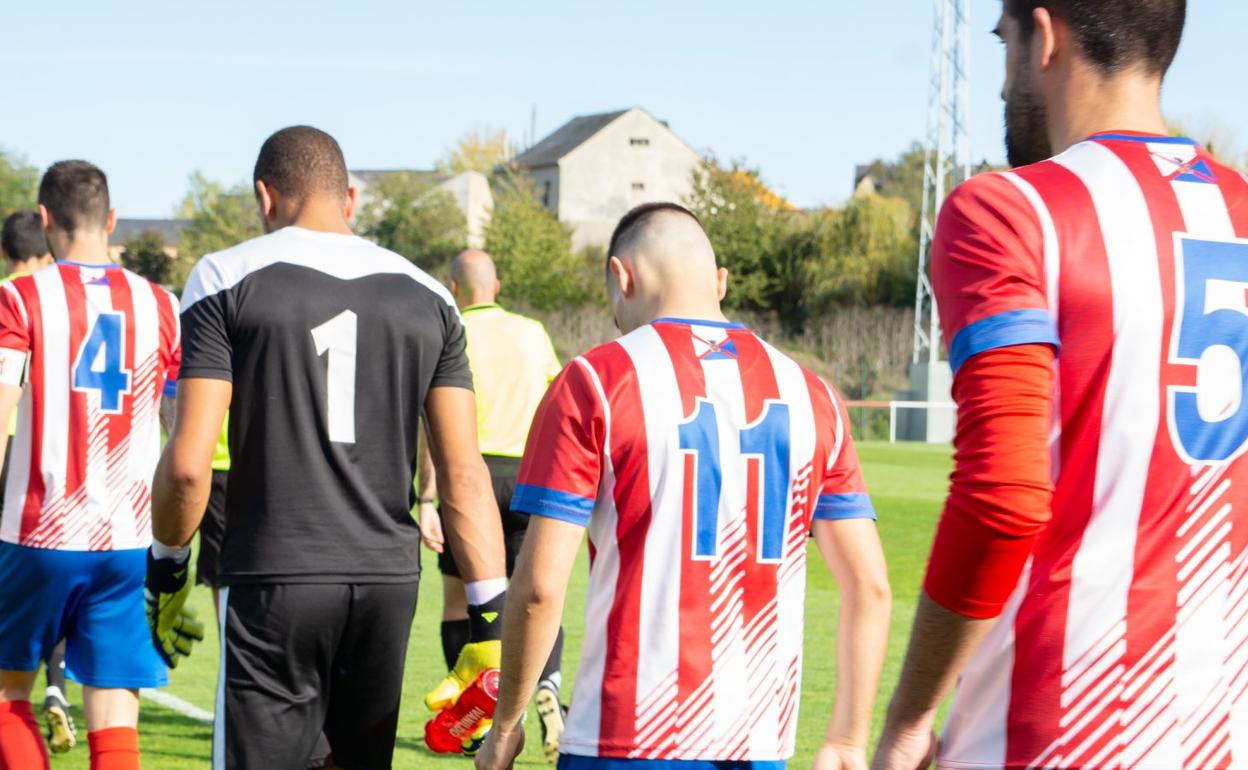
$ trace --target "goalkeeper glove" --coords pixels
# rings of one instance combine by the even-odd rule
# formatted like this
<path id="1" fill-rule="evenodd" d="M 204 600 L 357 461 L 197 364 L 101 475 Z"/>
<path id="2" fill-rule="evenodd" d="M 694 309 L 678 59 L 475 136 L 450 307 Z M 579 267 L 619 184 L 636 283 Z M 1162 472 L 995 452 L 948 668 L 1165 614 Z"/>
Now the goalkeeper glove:
<path id="1" fill-rule="evenodd" d="M 470 625 L 469 637 L 470 641 L 462 650 L 454 667 L 445 678 L 425 696 L 426 705 L 432 712 L 440 711 L 455 703 L 464 690 L 472 684 L 483 671 L 493 668 L 498 669 L 501 664 L 501 642 L 502 614 L 505 598 L 505 591 L 483 605 L 470 605 L 468 609 Z"/>
<path id="2" fill-rule="evenodd" d="M 204 639 L 204 627 L 195 618 L 194 612 L 185 606 L 191 587 L 188 577 L 189 569 L 189 551 L 181 557 L 157 558 L 150 549 L 147 555 L 147 566 L 145 582 L 145 609 L 154 647 L 166 665 L 171 669 L 176 667 L 180 659 L 189 655 L 193 644 Z"/>

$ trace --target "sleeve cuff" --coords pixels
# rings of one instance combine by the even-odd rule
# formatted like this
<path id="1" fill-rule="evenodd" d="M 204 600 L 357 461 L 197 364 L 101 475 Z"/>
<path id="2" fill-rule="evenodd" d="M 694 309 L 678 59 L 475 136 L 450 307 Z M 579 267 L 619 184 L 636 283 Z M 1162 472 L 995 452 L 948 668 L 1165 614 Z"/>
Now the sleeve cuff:
<path id="1" fill-rule="evenodd" d="M 466 377 L 460 376 L 445 376 L 443 377 L 435 377 L 430 384 L 429 388 L 446 387 L 451 387 L 474 391 L 473 380 L 471 376 Z"/>
<path id="2" fill-rule="evenodd" d="M 1060 342 L 1055 324 L 1048 311 L 1041 309 L 1022 309 L 999 313 L 982 319 L 963 328 L 954 337 L 949 348 L 950 366 L 955 373 L 967 360 L 980 353 L 993 349 L 1030 344 L 1048 344 L 1060 350 Z"/>
<path id="3" fill-rule="evenodd" d="M 933 601 L 952 612 L 975 619 L 990 619 L 999 616 L 1018 583 L 1020 576 L 1031 553 L 1036 536 L 1015 536 L 1007 535 L 974 518 L 946 509 L 938 527 L 924 582 L 924 590 Z"/>
<path id="4" fill-rule="evenodd" d="M 595 503 L 593 499 L 579 496 L 558 490 L 538 486 L 521 484 L 517 486 L 513 495 L 511 505 L 512 510 L 527 515 L 557 519 L 584 527 L 588 526 Z"/>
<path id="5" fill-rule="evenodd" d="M 162 391 L 163 396 L 167 398 L 175 398 L 177 394 L 177 383 L 176 379 L 167 379 Z"/>
<path id="6" fill-rule="evenodd" d="M 213 367 L 188 367 L 184 365 L 179 372 L 179 381 L 189 379 L 208 379 L 221 380 L 229 382 L 233 382 L 233 372 L 228 369 L 224 369 Z"/>
<path id="7" fill-rule="evenodd" d="M 847 494 L 823 494 L 819 496 L 814 512 L 813 520 L 832 521 L 854 519 L 864 519 L 877 520 L 877 516 L 872 503 L 868 495 L 864 493 L 849 493 Z"/>

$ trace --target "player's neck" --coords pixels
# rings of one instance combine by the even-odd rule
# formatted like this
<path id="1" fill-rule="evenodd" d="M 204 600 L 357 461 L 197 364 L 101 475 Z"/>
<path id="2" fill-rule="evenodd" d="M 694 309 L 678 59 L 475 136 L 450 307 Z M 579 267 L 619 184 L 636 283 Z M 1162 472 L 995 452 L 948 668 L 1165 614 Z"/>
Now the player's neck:
<path id="1" fill-rule="evenodd" d="M 659 304 L 648 313 L 651 321 L 663 318 L 675 318 L 689 320 L 707 321 L 726 324 L 728 320 L 717 303 L 711 304 L 699 302 L 667 302 Z"/>
<path id="2" fill-rule="evenodd" d="M 97 234 L 83 234 L 71 239 L 56 235 L 52 235 L 49 239 L 54 247 L 54 253 L 58 261 L 84 265 L 100 265 L 104 266 L 113 264 L 108 253 L 108 235 L 101 232 Z"/>
<path id="3" fill-rule="evenodd" d="M 344 234 L 353 234 L 343 212 L 341 205 L 318 198 L 311 198 L 296 207 L 285 216 L 281 217 L 281 221 L 275 223 L 279 228 L 291 226 L 317 232 Z"/>
<path id="4" fill-rule="evenodd" d="M 1112 78 L 1089 76 L 1093 84 L 1083 89 L 1070 89 L 1068 98 L 1050 113 L 1053 118 L 1051 138 L 1055 149 L 1060 152 L 1093 135 L 1106 132 L 1127 131 L 1148 134 L 1165 135 L 1169 133 L 1160 105 L 1160 79 L 1135 73 L 1126 73 Z"/>

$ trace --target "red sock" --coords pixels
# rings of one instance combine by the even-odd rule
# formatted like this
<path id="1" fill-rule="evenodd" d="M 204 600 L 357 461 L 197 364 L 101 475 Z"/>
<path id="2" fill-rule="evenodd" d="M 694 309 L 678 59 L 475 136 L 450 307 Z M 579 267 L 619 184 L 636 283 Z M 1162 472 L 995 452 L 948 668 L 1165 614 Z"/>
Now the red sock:
<path id="1" fill-rule="evenodd" d="M 49 770 L 49 761 L 39 726 L 29 701 L 0 701 L 0 770 Z"/>
<path id="2" fill-rule="evenodd" d="M 139 742 L 137 729 L 126 727 L 116 727 L 89 732 L 88 737 L 90 752 L 90 770 L 140 770 Z"/>

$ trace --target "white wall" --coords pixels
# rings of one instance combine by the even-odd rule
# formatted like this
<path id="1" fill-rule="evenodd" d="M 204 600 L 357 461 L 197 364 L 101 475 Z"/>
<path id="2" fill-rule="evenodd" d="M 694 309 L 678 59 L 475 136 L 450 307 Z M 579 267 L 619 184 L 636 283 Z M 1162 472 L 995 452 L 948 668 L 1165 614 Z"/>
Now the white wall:
<path id="1" fill-rule="evenodd" d="M 642 203 L 665 200 L 681 202 L 691 191 L 691 176 L 700 159 L 698 155 L 666 127 L 640 108 L 629 111 L 560 160 L 558 181 L 558 217 L 575 228 L 574 248 L 592 244 L 605 246 L 616 223 L 629 209 Z M 633 145 L 632 139 L 648 140 L 648 145 Z M 635 189 L 633 184 L 640 184 L 643 189 Z"/>

